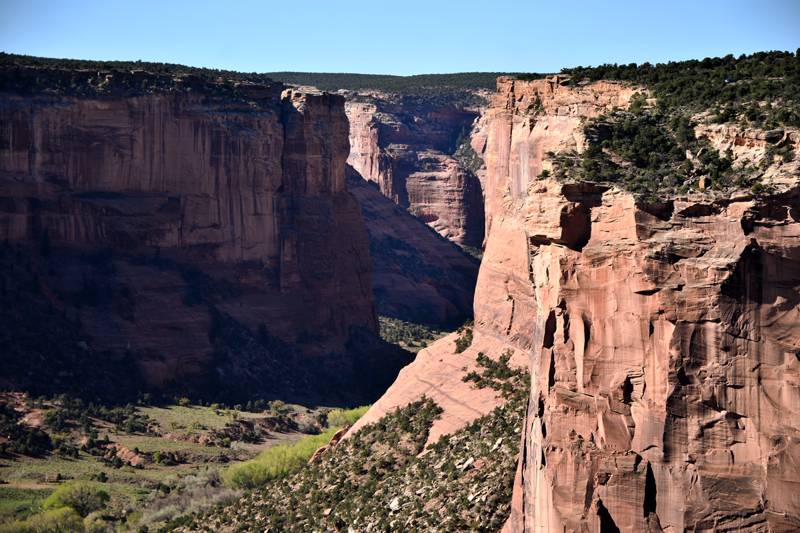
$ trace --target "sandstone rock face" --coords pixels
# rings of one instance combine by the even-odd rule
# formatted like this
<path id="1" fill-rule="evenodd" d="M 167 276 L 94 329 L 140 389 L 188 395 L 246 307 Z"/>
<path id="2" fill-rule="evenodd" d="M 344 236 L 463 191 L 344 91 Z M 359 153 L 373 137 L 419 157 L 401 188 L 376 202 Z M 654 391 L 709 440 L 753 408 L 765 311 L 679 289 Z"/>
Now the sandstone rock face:
<path id="1" fill-rule="evenodd" d="M 479 263 L 466 254 L 456 245 L 440 236 L 418 219 L 381 194 L 375 183 L 366 181 L 351 168 L 347 188 L 358 200 L 369 237 L 374 299 L 378 314 L 414 323 L 435 325 L 439 327 L 456 327 L 472 316 L 472 304 Z"/>
<path id="2" fill-rule="evenodd" d="M 453 433 L 479 418 L 489 413 L 504 402 L 498 393 L 489 388 L 480 389 L 462 379 L 470 372 L 478 370 L 476 359 L 479 352 L 498 356 L 508 350 L 514 352 L 508 364 L 521 368 L 528 363 L 525 354 L 502 340 L 489 335 L 476 334 L 472 344 L 461 353 L 456 353 L 455 341 L 459 336 L 459 332 L 454 332 L 419 352 L 413 362 L 401 370 L 396 381 L 376 403 L 347 431 L 350 436 L 364 426 L 373 423 L 398 408 L 402 408 L 424 396 L 433 400 L 444 412 L 434 421 L 428 437 L 428 444 L 436 442 L 444 435 Z"/>
<path id="3" fill-rule="evenodd" d="M 32 263 L 42 266 L 41 287 L 55 309 L 79 323 L 92 349 L 111 359 L 134 359 L 146 382 L 157 387 L 211 377 L 211 384 L 229 379 L 220 368 L 249 375 L 256 372 L 251 365 L 264 364 L 267 351 L 293 354 L 271 360 L 274 383 L 260 385 L 264 392 L 281 385 L 286 364 L 331 366 L 330 373 L 345 375 L 357 371 L 343 354 L 355 327 L 374 335 L 377 327 L 372 298 L 368 241 L 358 203 L 345 187 L 345 164 L 348 154 L 348 125 L 342 96 L 286 90 L 278 85 L 236 87 L 236 98 L 202 88 L 130 96 L 108 95 L 82 97 L 0 94 L 0 239 L 36 251 L 45 243 L 54 257 Z M 298 378 L 298 390 L 313 388 Z"/>
<path id="4" fill-rule="evenodd" d="M 481 187 L 475 169 L 468 168 L 454 156 L 459 139 L 468 134 L 479 113 L 446 105 L 382 94 L 349 95 L 346 110 L 350 125 L 350 138 L 351 148 L 348 163 L 367 180 L 377 183 L 383 194 L 428 224 L 443 236 L 459 244 L 479 246 L 483 239 L 483 201 Z"/>
<path id="5" fill-rule="evenodd" d="M 526 196 L 528 187 L 543 171 L 551 168 L 545 157 L 547 153 L 575 149 L 580 153 L 584 149 L 585 141 L 580 125 L 582 118 L 593 117 L 616 106 L 625 107 L 637 89 L 610 82 L 598 82 L 589 87 L 574 88 L 564 85 L 564 78 L 555 77 L 527 82 L 521 82 L 508 77 L 498 78 L 498 90 L 486 115 L 477 143 L 485 137 L 484 159 L 487 167 L 484 183 L 488 234 L 493 214 L 504 199 L 517 200 Z"/>
<path id="6" fill-rule="evenodd" d="M 800 268 L 800 193 L 797 184 L 760 200 L 747 195 L 723 199 L 683 198 L 657 205 L 641 205 L 628 193 L 594 184 L 563 184 L 537 177 L 546 166 L 546 152 L 582 147 L 580 119 L 626 103 L 634 89 L 611 83 L 598 83 L 576 88 L 565 87 L 556 79 L 525 82 L 501 78 L 489 119 L 486 148 L 489 233 L 475 297 L 476 334 L 496 337 L 529 355 L 532 389 L 509 531 L 793 531 L 800 528 Z"/>

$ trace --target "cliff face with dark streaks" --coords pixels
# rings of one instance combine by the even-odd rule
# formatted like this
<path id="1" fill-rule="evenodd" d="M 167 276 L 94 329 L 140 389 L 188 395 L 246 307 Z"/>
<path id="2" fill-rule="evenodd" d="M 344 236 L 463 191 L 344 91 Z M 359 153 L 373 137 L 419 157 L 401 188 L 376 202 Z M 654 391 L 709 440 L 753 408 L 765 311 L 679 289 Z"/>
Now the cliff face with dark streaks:
<path id="1" fill-rule="evenodd" d="M 368 241 L 358 204 L 345 187 L 345 161 L 348 155 L 348 125 L 342 96 L 286 90 L 280 85 L 213 83 L 184 78 L 161 83 L 169 89 L 121 93 L 113 87 L 138 87 L 137 73 L 103 73 L 5 72 L 6 81 L 41 76 L 58 80 L 90 76 L 91 95 L 59 96 L 45 89 L 22 95 L 13 90 L 0 95 L 0 238 L 10 244 L 5 257 L 35 274 L 31 294 L 5 291 L 6 297 L 38 301 L 73 330 L 86 356 L 127 365 L 139 373 L 146 386 L 192 388 L 186 384 L 223 387 L 234 395 L 256 387 L 268 395 L 281 392 L 309 396 L 326 371 L 337 376 L 324 392 L 332 393 L 366 368 L 382 369 L 375 390 L 399 368 L 400 361 L 363 353 L 365 339 L 377 331 L 372 298 Z M 36 380 L 29 370 L 9 353 L 7 384 L 25 384 Z M 37 331 L 31 317 L 15 316 L 8 318 L 34 339 Z M 51 357 L 45 344 L 37 348 L 40 357 Z M 349 349 L 360 351 L 359 357 L 344 354 Z"/>
<path id="2" fill-rule="evenodd" d="M 571 89 L 551 80 L 524 82 L 501 79 L 489 120 L 487 175 L 491 229 L 476 291 L 476 329 L 502 338 L 529 354 L 532 385 L 512 518 L 507 526 L 510 531 L 721 531 L 790 531 L 800 526 L 796 459 L 800 450 L 800 220 L 796 167 L 789 165 L 769 171 L 783 179 L 773 195 L 757 198 L 745 192 L 728 197 L 688 196 L 653 205 L 641 204 L 631 194 L 604 185 L 560 183 L 537 177 L 548 164 L 546 153 L 582 147 L 579 121 L 625 103 L 632 89 L 606 82 Z"/>

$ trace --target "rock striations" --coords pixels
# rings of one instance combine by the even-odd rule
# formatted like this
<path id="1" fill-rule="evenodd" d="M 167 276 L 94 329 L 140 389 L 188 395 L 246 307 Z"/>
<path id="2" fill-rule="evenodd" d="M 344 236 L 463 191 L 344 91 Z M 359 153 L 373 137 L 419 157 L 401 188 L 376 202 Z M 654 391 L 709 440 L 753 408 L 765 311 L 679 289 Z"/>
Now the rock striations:
<path id="1" fill-rule="evenodd" d="M 479 157 L 473 163 L 463 157 L 458 147 L 468 144 L 469 132 L 480 113 L 450 104 L 430 102 L 423 98 L 403 97 L 380 93 L 349 94 L 346 110 L 350 123 L 350 137 L 351 149 L 348 163 L 367 180 L 377 183 L 383 194 L 429 225 L 443 236 L 461 245 L 480 246 L 483 239 L 483 202 L 481 186 L 476 174 L 480 166 Z"/>
<path id="2" fill-rule="evenodd" d="M 495 357 L 509 350 L 529 364 L 532 383 L 511 512 L 505 531 L 628 531 L 796 531 L 800 526 L 800 215 L 800 190 L 796 166 L 788 165 L 768 195 L 699 193 L 648 204 L 610 185 L 560 182 L 547 178 L 549 154 L 585 148 L 582 120 L 626 105 L 637 89 L 610 81 L 568 86 L 560 77 L 530 81 L 499 78 L 495 100 L 485 116 L 476 144 L 484 149 L 487 228 L 487 243 L 475 293 L 474 341 L 464 354 L 453 354 L 453 338 L 443 339 L 419 354 L 364 420 L 371 420 L 424 394 L 441 402 L 444 412 L 432 437 L 459 429 L 494 403 L 460 384 L 470 352 L 480 350 Z M 735 131 L 729 140 L 723 127 L 705 132 L 717 146 L 731 145 L 755 158 L 764 154 L 765 144 L 779 139 L 797 153 L 796 133 L 762 135 Z"/>
<path id="3" fill-rule="evenodd" d="M 280 85 L 201 81 L 190 76 L 176 78 L 119 71 L 109 73 L 6 67 L 3 77 L 5 90 L 0 99 L 0 239 L 30 251 L 29 264 L 39 271 L 35 293 L 45 295 L 50 307 L 76 325 L 86 340 L 81 346 L 108 360 L 132 360 L 146 383 L 158 387 L 197 381 L 243 393 L 251 385 L 268 395 L 288 387 L 301 396 L 314 390 L 313 381 L 293 375 L 290 387 L 279 369 L 291 364 L 324 368 L 344 383 L 380 360 L 358 363 L 340 354 L 378 331 L 372 298 L 368 238 L 357 201 L 345 188 L 345 164 L 348 154 L 348 125 L 342 96 L 285 89 Z M 387 356 L 388 375 L 364 386 L 378 388 L 399 366 Z M 89 89 L 78 95 L 50 89 L 84 83 Z M 4 375 L 3 381 L 26 381 L 25 375 Z M 250 353 L 257 361 L 248 361 L 241 353 Z"/>

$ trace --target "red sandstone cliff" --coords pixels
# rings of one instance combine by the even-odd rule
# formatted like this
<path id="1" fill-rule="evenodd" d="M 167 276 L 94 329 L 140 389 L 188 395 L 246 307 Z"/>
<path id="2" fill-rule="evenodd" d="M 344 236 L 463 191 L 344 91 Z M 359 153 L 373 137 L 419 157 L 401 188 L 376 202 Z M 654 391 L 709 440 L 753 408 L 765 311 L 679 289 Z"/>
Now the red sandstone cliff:
<path id="1" fill-rule="evenodd" d="M 467 137 L 479 112 L 409 97 L 401 98 L 397 95 L 379 94 L 349 94 L 346 110 L 350 123 L 350 138 L 351 148 L 348 163 L 367 180 L 377 183 L 381 192 L 447 238 L 461 245 L 480 246 L 484 235 L 483 197 L 477 171 L 457 156 L 458 143 Z"/>
<path id="2" fill-rule="evenodd" d="M 746 194 L 729 198 L 681 198 L 659 206 L 637 205 L 632 195 L 608 187 L 534 179 L 546 163 L 542 154 L 581 145 L 578 120 L 625 103 L 632 89 L 604 82 L 577 89 L 563 87 L 555 80 L 524 82 L 501 79 L 491 115 L 486 155 L 491 227 L 476 294 L 476 328 L 502 336 L 530 355 L 532 386 L 516 495 L 517 506 L 507 528 L 512 531 L 647 531 L 718 530 L 787 531 L 800 527 L 797 458 L 800 454 L 800 219 L 796 168 L 782 168 L 783 175 L 794 173 L 794 187 L 761 200 Z M 529 112 L 533 97 L 542 103 L 544 112 Z"/>
<path id="3" fill-rule="evenodd" d="M 312 388 L 303 373 L 287 379 L 287 364 L 317 366 L 339 377 L 361 372 L 343 355 L 356 327 L 373 334 L 377 328 L 372 299 L 368 242 L 358 203 L 345 189 L 345 161 L 348 155 L 348 125 L 342 96 L 284 90 L 282 86 L 201 82 L 193 79 L 167 80 L 145 75 L 145 82 L 170 88 L 125 94 L 103 89 L 110 78 L 116 85 L 139 87 L 136 73 L 115 72 L 88 96 L 58 96 L 43 90 L 24 95 L 8 92 L 0 95 L 0 237 L 30 254 L 28 262 L 40 271 L 36 293 L 45 293 L 52 307 L 78 325 L 91 350 L 110 360 L 134 359 L 146 382 L 159 387 L 199 379 L 213 382 L 253 378 L 265 395 L 295 379 L 291 388 L 301 396 Z M 97 73 L 36 71 L 3 73 L 14 82 L 37 76 L 78 79 Z M 43 259 L 35 253 L 47 243 L 48 254 Z M 274 359 L 265 361 L 265 349 Z"/>
<path id="4" fill-rule="evenodd" d="M 452 338 L 443 339 L 422 352 L 364 419 L 371 420 L 426 393 L 445 407 L 432 435 L 453 431 L 496 405 L 460 382 L 477 350 L 496 356 L 509 348 L 531 368 L 532 386 L 508 531 L 794 531 L 800 528 L 800 188 L 798 163 L 774 163 L 763 173 L 776 192 L 759 198 L 747 192 L 730 195 L 695 194 L 652 205 L 638 203 L 632 194 L 605 185 L 564 183 L 538 177 L 550 164 L 546 153 L 584 148 L 581 120 L 627 104 L 635 89 L 608 82 L 568 87 L 557 78 L 527 82 L 501 78 L 483 129 L 486 166 L 487 244 L 475 293 L 475 341 L 465 354 L 453 354 Z M 698 132 L 719 147 L 732 146 L 733 157 L 760 158 L 769 143 L 789 143 L 798 154 L 798 133 L 768 134 L 699 127 Z"/>

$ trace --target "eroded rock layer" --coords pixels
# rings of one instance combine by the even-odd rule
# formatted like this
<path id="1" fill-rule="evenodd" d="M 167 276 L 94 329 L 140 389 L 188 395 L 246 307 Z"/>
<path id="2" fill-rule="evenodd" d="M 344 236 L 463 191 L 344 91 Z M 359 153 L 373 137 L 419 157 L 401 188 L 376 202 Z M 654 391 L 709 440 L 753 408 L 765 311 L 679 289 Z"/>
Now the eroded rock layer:
<path id="1" fill-rule="evenodd" d="M 484 221 L 481 185 L 477 175 L 480 165 L 478 158 L 472 164 L 460 155 L 459 145 L 468 145 L 469 133 L 479 112 L 410 97 L 402 98 L 395 95 L 367 94 L 361 95 L 349 95 L 346 109 L 350 124 L 350 137 L 351 149 L 348 163 L 367 180 L 377 183 L 383 194 L 432 227 L 443 236 L 459 244 L 480 247 L 484 236 L 483 225 Z"/>
<path id="2" fill-rule="evenodd" d="M 557 78 L 526 82 L 502 78 L 488 118 L 486 192 L 490 230 L 475 297 L 475 331 L 500 338 L 529 354 L 532 384 L 512 517 L 506 527 L 510 531 L 794 531 L 800 527 L 800 191 L 796 183 L 760 199 L 747 194 L 725 198 L 687 197 L 652 205 L 639 204 L 630 193 L 595 184 L 566 184 L 538 177 L 548 163 L 546 153 L 582 148 L 581 120 L 626 103 L 634 89 L 604 82 L 574 88 L 562 85 Z"/>
<path id="3" fill-rule="evenodd" d="M 280 85 L 217 84 L 193 80 L 168 80 L 166 90 L 139 91 L 136 73 L 112 73 L 91 95 L 58 97 L 40 89 L 24 96 L 10 92 L 0 95 L 0 239 L 17 247 L 37 274 L 36 299 L 44 295 L 51 308 L 77 326 L 84 350 L 108 361 L 133 361 L 147 384 L 159 387 L 196 381 L 242 393 L 255 387 L 267 395 L 288 389 L 299 395 L 315 393 L 318 380 L 301 368 L 318 367 L 335 376 L 327 392 L 360 388 L 354 375 L 384 362 L 342 355 L 354 343 L 363 345 L 377 330 L 372 298 L 368 241 L 358 203 L 345 188 L 345 162 L 348 155 L 348 125 L 342 96 L 286 90 Z M 88 74 L 30 70 L 3 75 L 14 81 L 53 76 L 52 87 Z M 387 357 L 384 375 L 364 386 L 377 388 L 399 367 Z M 103 89 L 110 78 L 119 87 L 134 87 L 133 94 Z M 5 374 L 5 382 L 27 382 L 30 376 Z M 35 336 L 35 325 L 24 324 L 25 330 Z"/>

